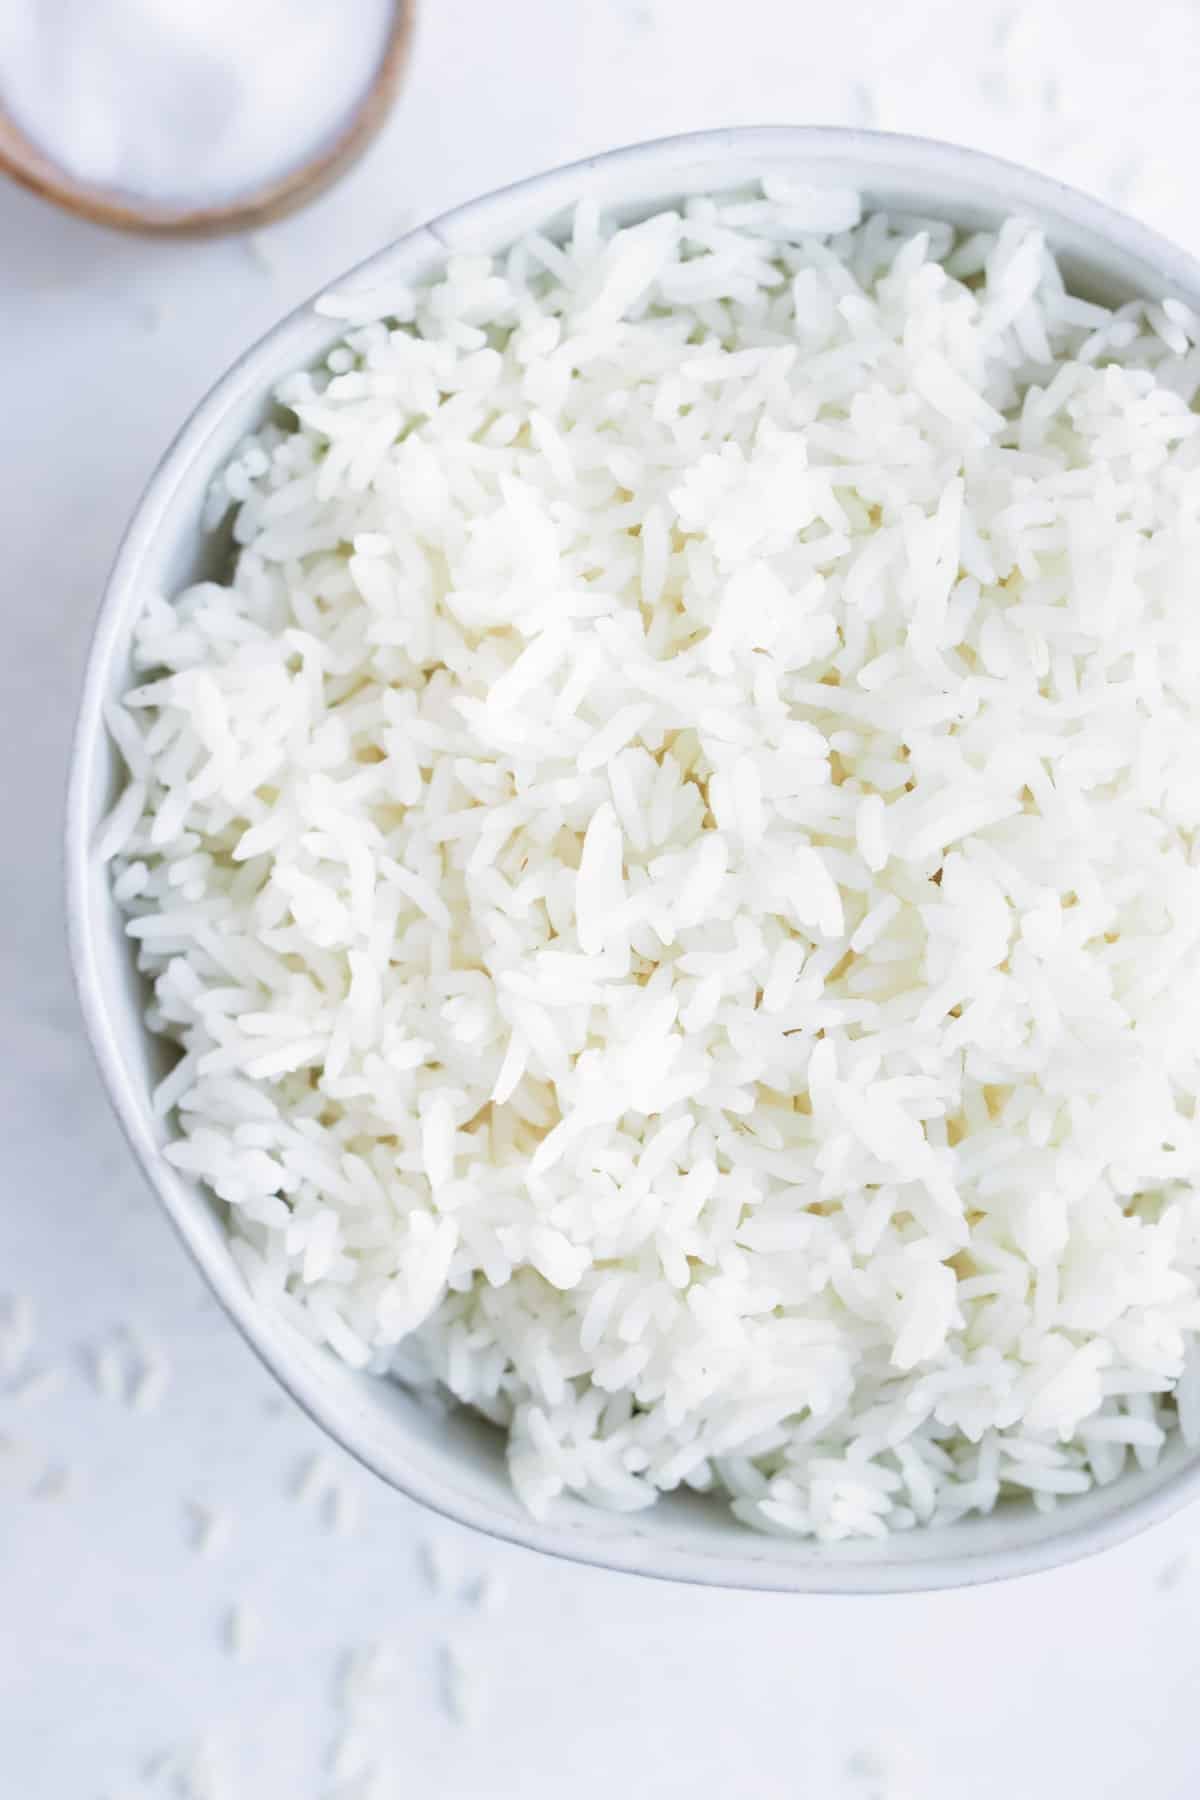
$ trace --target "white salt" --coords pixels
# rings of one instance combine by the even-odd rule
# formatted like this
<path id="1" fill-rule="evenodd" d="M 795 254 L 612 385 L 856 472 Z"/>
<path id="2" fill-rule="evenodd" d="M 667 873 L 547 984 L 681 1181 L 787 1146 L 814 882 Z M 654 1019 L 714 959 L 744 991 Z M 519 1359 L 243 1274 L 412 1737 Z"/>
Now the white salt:
<path id="1" fill-rule="evenodd" d="M 90 185 L 166 204 L 199 205 L 237 199 L 283 177 L 334 141 L 363 98 L 382 59 L 394 10 L 392 0 L 357 0 L 351 9 L 334 0 L 152 0 L 7 0 L 0 8 L 0 103 L 22 132 L 56 165 Z"/>

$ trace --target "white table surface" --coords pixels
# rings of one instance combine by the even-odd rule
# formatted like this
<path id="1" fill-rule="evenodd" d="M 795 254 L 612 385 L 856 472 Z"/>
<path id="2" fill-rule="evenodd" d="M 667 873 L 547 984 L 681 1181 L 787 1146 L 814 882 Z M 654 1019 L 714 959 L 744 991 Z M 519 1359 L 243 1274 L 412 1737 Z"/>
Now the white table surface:
<path id="1" fill-rule="evenodd" d="M 102 1099 L 78 1025 L 63 949 L 57 839 L 71 712 L 96 598 L 118 534 L 154 461 L 186 411 L 241 348 L 317 285 L 424 215 L 537 168 L 635 138 L 738 122 L 871 122 L 969 141 L 1044 166 L 1126 203 L 1200 246 L 1194 151 L 1200 12 L 1191 4 L 1076 1 L 1010 15 L 987 5 L 767 0 L 424 0 L 409 86 L 381 142 L 338 190 L 258 243 L 148 244 L 93 231 L 12 188 L 0 187 L 0 502 L 9 647 L 0 664 L 0 760 L 7 825 L 0 922 L 0 1289 L 34 1296 L 39 1322 L 28 1369 L 57 1371 L 58 1392 L 22 1398 L 18 1376 L 0 1394 L 0 1787 L 4 1800 L 140 1800 L 174 1791 L 146 1759 L 212 1734 L 238 1800 L 323 1800 L 335 1791 L 321 1764 L 335 1726 L 335 1673 L 347 1650 L 384 1636 L 395 1644 L 399 1670 L 387 1705 L 397 1738 L 398 1798 L 753 1795 L 757 1799 L 1062 1800 L 1140 1791 L 1156 1800 L 1194 1800 L 1199 1787 L 1200 1551 L 1194 1515 L 1092 1563 L 998 1589 L 878 1601 L 780 1599 L 677 1589 L 545 1562 L 438 1524 L 333 1455 L 362 1500 L 358 1532 L 333 1536 L 289 1488 L 318 1435 L 236 1340 L 144 1191 Z M 97 1395 L 86 1359 L 121 1321 L 134 1321 L 170 1354 L 174 1378 L 159 1412 L 147 1417 Z M 437 1647 L 458 1633 L 479 1668 L 486 1714 L 472 1731 L 453 1725 L 439 1702 Z M 227 1553 L 206 1563 L 187 1544 L 188 1498 L 230 1507 L 235 1531 Z M 509 1598 L 494 1618 L 473 1620 L 454 1590 L 482 1568 L 503 1572 Z M 223 1617 L 238 1597 L 262 1618 L 261 1643 L 243 1666 L 222 1647 Z M 435 1594 L 421 1570 L 421 1545 L 433 1537 L 458 1567 L 449 1592 Z M 66 1465 L 75 1490 L 39 1495 L 44 1471 Z"/>

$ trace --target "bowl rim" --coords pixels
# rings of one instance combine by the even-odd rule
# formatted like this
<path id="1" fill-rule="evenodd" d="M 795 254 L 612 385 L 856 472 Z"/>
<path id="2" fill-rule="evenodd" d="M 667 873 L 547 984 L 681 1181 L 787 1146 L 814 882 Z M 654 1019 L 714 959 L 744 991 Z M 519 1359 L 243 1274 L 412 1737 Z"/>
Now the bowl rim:
<path id="1" fill-rule="evenodd" d="M 1062 1528 L 1035 1539 L 911 1560 L 853 1561 L 832 1555 L 799 1562 L 771 1554 L 778 1541 L 746 1531 L 746 1549 L 695 1550 L 617 1530 L 589 1536 L 551 1519 L 501 1516 L 478 1497 L 388 1455 L 305 1376 L 298 1357 L 283 1356 L 267 1339 L 263 1314 L 229 1255 L 221 1257 L 198 1225 L 199 1190 L 189 1186 L 186 1205 L 168 1181 L 151 1125 L 148 1095 L 135 1090 L 117 1046 L 110 1000 L 96 960 L 99 926 L 90 878 L 94 775 L 103 743 L 106 678 L 142 560 L 156 539 L 184 471 L 235 404 L 263 385 L 260 369 L 294 341 L 298 349 L 312 331 L 314 301 L 321 295 L 387 272 L 399 254 L 427 238 L 431 261 L 479 239 L 501 244 L 505 219 L 540 199 L 547 220 L 591 183 L 663 170 L 662 199 L 673 191 L 669 174 L 734 153 L 810 165 L 814 176 L 835 168 L 869 190 L 873 176 L 911 185 L 953 177 L 993 195 L 1002 189 L 1004 206 L 1100 239 L 1115 261 L 1126 255 L 1158 269 L 1163 294 L 1176 291 L 1200 307 L 1200 263 L 1152 230 L 1050 177 L 974 150 L 926 138 L 840 127 L 747 126 L 682 134 L 629 145 L 535 174 L 452 208 L 392 241 L 296 307 L 245 351 L 199 402 L 161 457 L 121 539 L 101 598 L 85 663 L 70 752 L 63 847 L 68 948 L 88 1041 L 111 1107 L 145 1177 L 226 1313 L 264 1364 L 314 1422 L 369 1470 L 432 1511 L 497 1539 L 577 1563 L 707 1586 L 808 1593 L 873 1594 L 928 1591 L 1013 1578 L 1082 1559 L 1138 1534 L 1200 1496 L 1200 1454 L 1185 1458 L 1148 1488 L 1096 1518 L 1074 1519 L 1064 1507 Z M 326 339 L 334 342 L 347 325 L 330 317 Z"/>

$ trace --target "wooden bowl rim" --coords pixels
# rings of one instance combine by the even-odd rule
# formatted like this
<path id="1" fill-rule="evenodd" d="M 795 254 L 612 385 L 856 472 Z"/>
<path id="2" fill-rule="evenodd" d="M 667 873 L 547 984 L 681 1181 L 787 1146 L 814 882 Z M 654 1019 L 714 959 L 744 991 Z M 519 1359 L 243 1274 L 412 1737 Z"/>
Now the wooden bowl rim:
<path id="1" fill-rule="evenodd" d="M 205 236 L 251 229 L 281 217 L 309 201 L 341 175 L 361 155 L 380 130 L 394 102 L 411 47 L 416 0 L 393 0 L 393 15 L 382 55 L 366 90 L 336 135 L 312 158 L 241 198 L 204 206 L 158 205 L 121 191 L 90 187 L 62 170 L 22 133 L 12 120 L 0 110 L 0 170 L 31 191 L 76 216 L 104 226 L 147 235 Z"/>

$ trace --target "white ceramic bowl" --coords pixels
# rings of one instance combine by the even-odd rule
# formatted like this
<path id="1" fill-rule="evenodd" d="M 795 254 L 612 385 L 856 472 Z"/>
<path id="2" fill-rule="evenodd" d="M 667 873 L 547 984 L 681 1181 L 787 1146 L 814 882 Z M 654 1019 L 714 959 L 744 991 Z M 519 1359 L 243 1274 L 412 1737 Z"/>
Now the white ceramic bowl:
<path id="1" fill-rule="evenodd" d="M 674 1495 L 632 1519 L 569 1503 L 545 1524 L 528 1518 L 508 1488 L 499 1434 L 470 1416 L 438 1417 L 391 1383 L 354 1372 L 254 1306 L 230 1257 L 224 1230 L 211 1198 L 168 1166 L 148 1096 L 171 1056 L 142 1023 L 145 994 L 103 870 L 89 852 L 96 826 L 118 791 L 120 772 L 101 720 L 104 702 L 127 686 L 130 630 L 147 594 L 175 591 L 208 569 L 213 553 L 200 528 L 202 501 L 211 479 L 239 438 L 263 419 L 268 391 L 283 374 L 319 359 L 340 332 L 307 306 L 282 322 L 236 364 L 195 412 L 160 464 L 123 542 L 101 607 L 78 722 L 68 809 L 66 852 L 71 948 L 87 1027 L 111 1100 L 148 1179 L 230 1316 L 288 1390 L 333 1437 L 394 1486 L 448 1516 L 507 1539 L 574 1560 L 706 1584 L 795 1591 L 881 1592 L 952 1586 L 1029 1572 L 1098 1550 L 1169 1514 L 1200 1490 L 1200 1462 L 1174 1442 L 1156 1468 L 1068 1502 L 1047 1516 L 1020 1502 L 950 1528 L 897 1534 L 888 1542 L 821 1548 L 758 1536 L 738 1524 L 720 1504 Z M 860 187 L 872 206 L 949 219 L 968 228 L 991 226 L 1015 211 L 1041 221 L 1075 291 L 1105 301 L 1171 293 L 1200 310 L 1200 264 L 1138 225 L 1061 185 L 997 160 L 930 141 L 831 129 L 765 128 L 704 133 L 636 146 L 545 174 L 457 209 L 400 240 L 360 267 L 347 281 L 421 280 L 451 252 L 500 249 L 529 228 L 552 227 L 585 194 L 618 217 L 634 218 L 687 195 L 745 184 L 774 169 L 810 183 Z"/>

